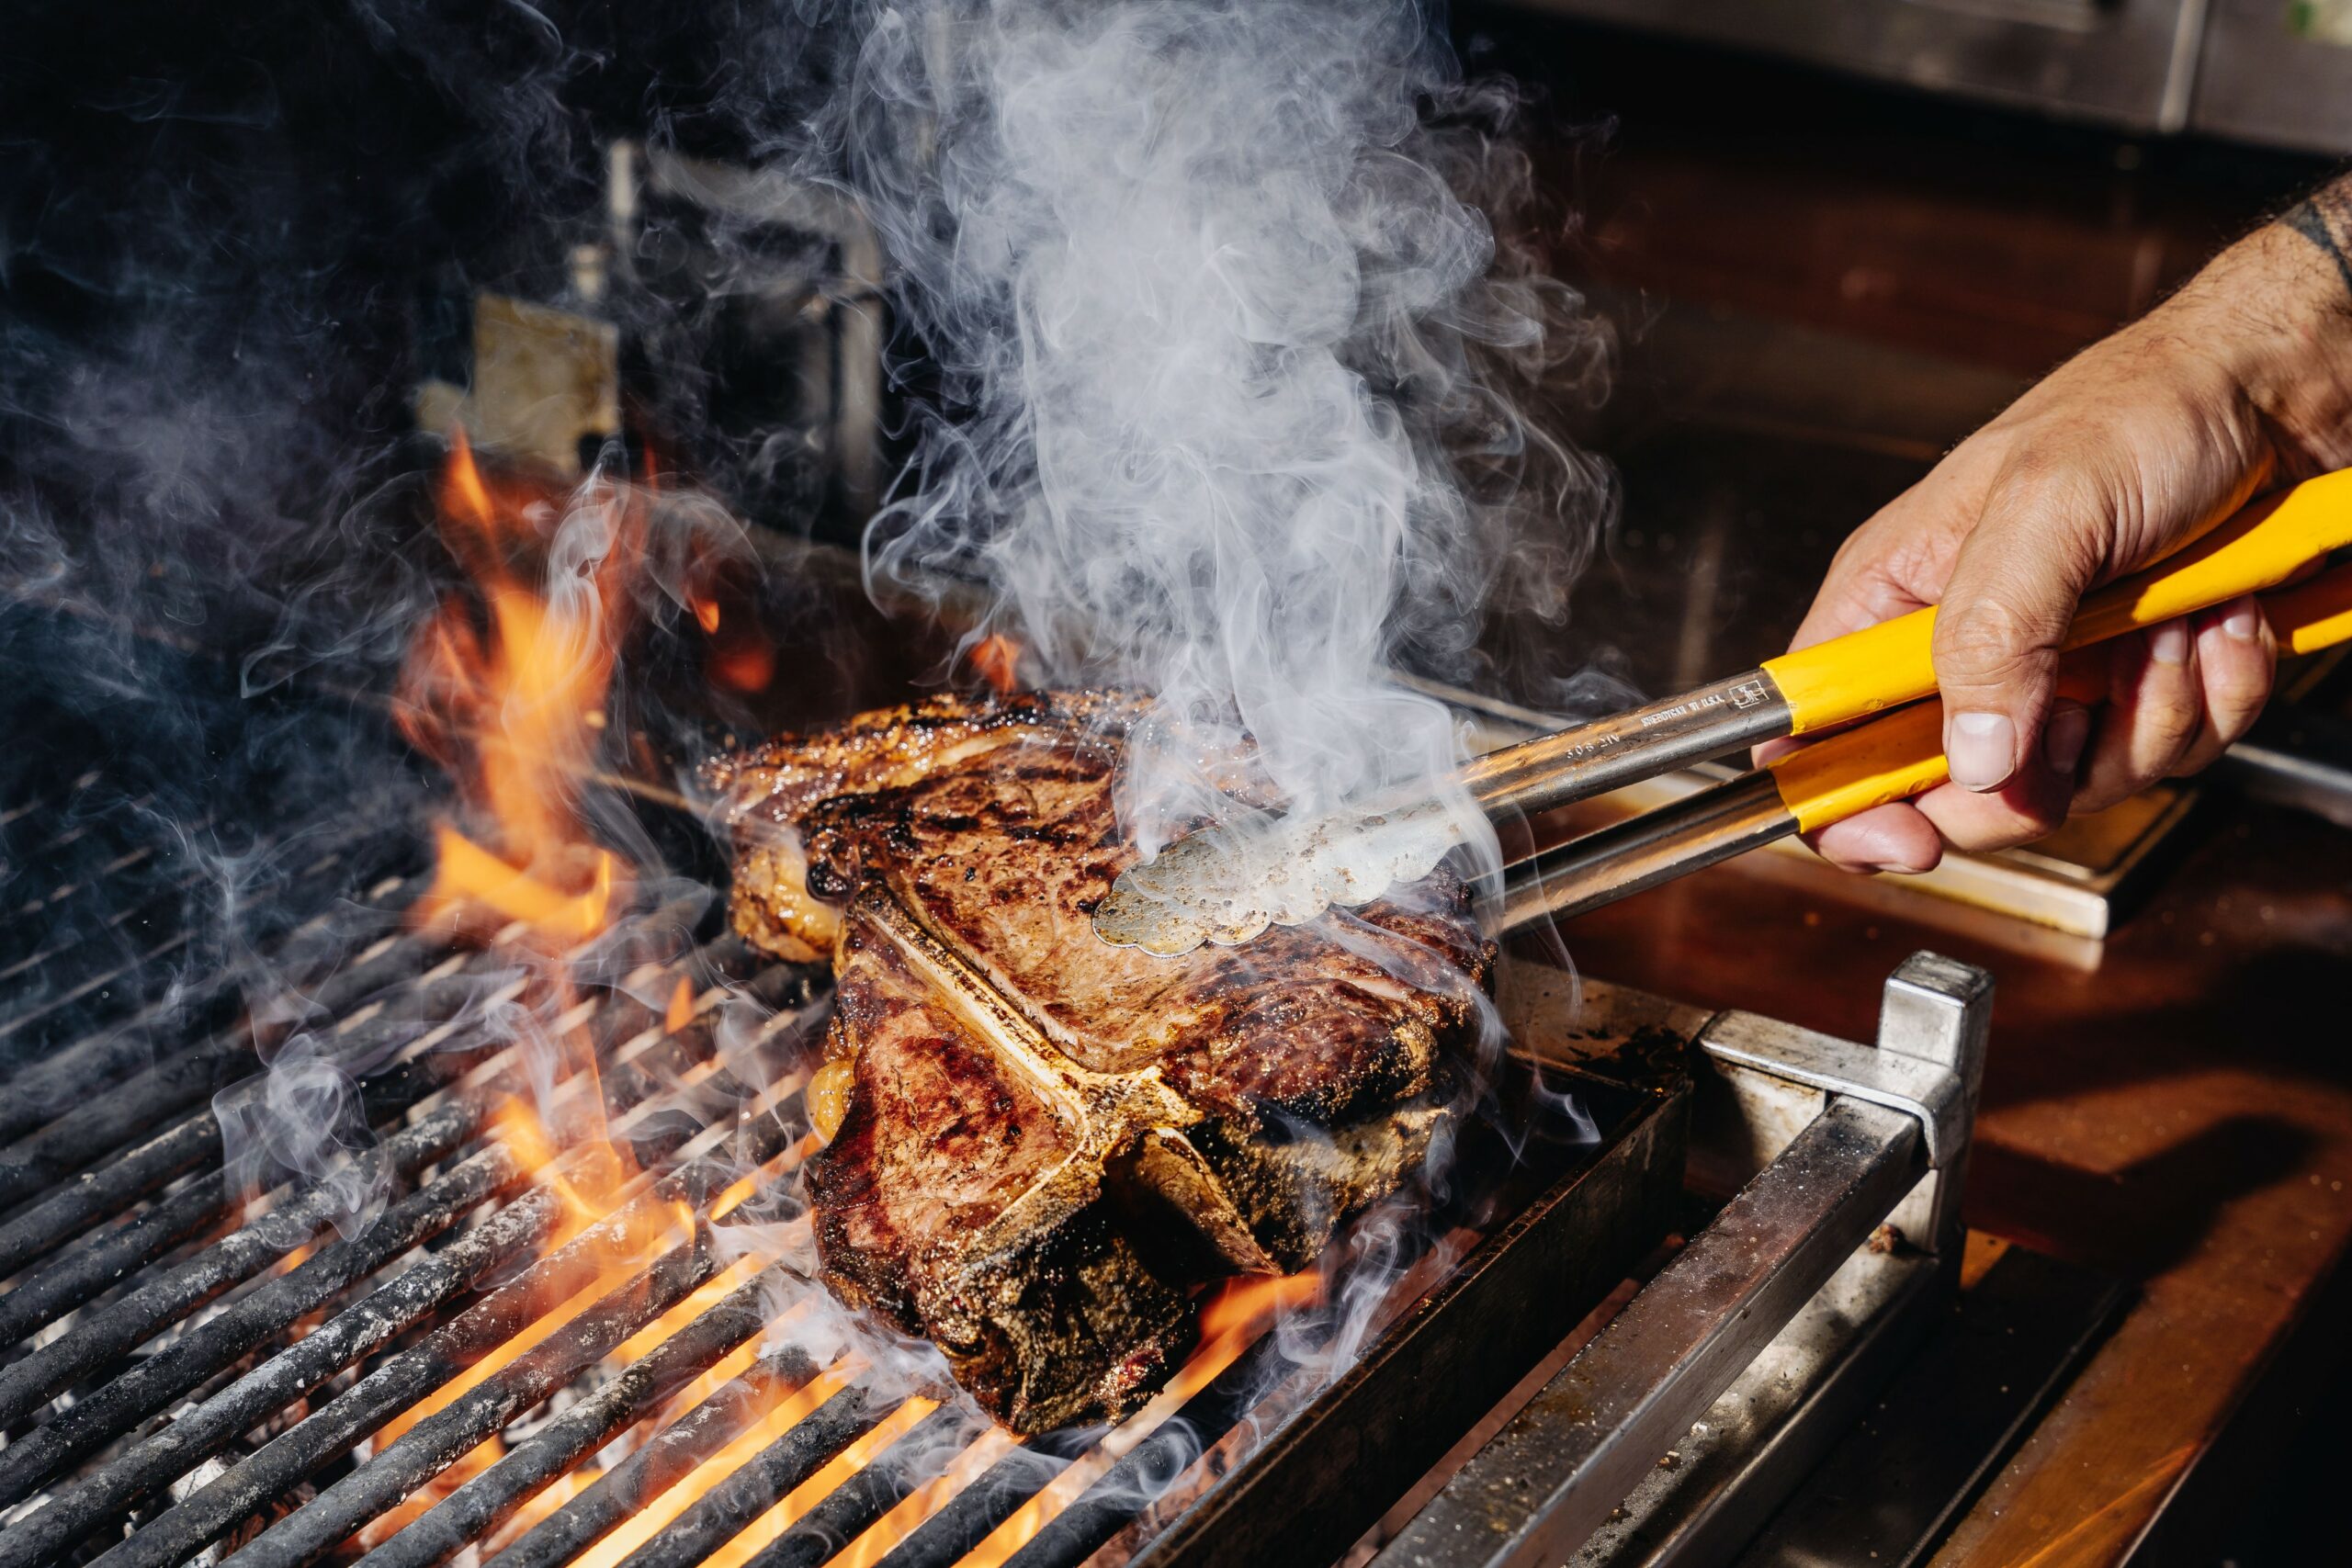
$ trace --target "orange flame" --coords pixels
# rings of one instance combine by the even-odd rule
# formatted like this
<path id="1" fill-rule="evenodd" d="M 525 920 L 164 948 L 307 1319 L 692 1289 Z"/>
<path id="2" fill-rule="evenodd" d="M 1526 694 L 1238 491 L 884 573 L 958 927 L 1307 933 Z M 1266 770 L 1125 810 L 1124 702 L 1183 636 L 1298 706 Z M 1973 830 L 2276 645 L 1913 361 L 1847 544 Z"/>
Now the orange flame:
<path id="1" fill-rule="evenodd" d="M 1200 1311 L 1200 1328 L 1204 1348 L 1193 1359 L 1197 1361 L 1208 1354 L 1207 1346 L 1238 1337 L 1244 1348 L 1281 1316 L 1314 1304 L 1320 1297 L 1324 1282 L 1320 1272 L 1310 1269 L 1288 1276 L 1254 1275 L 1238 1277 L 1225 1283 Z"/>
<path id="2" fill-rule="evenodd" d="M 958 1563 L 960 1568 L 996 1568 L 1010 1559 L 1110 1468 L 1227 1369 L 1283 1314 L 1314 1303 L 1324 1286 L 1319 1273 L 1310 1270 L 1286 1277 L 1246 1276 L 1227 1282 L 1201 1311 L 1202 1343 L 1193 1355 L 1149 1403 L 1110 1433 L 1008 1518 Z"/>
<path id="3" fill-rule="evenodd" d="M 439 827 L 436 881 L 418 910 L 421 919 L 484 910 L 568 947 L 604 929 L 621 873 L 611 853 L 591 843 L 578 813 L 579 790 L 594 761 L 627 608 L 626 581 L 636 566 L 643 524 L 638 506 L 617 487 L 594 480 L 566 501 L 490 481 L 459 431 L 454 433 L 440 497 L 444 537 L 474 581 L 481 606 L 455 595 L 427 622 L 412 647 L 401 683 L 401 723 L 409 739 L 455 774 L 466 803 L 488 829 L 481 840 L 447 822 Z M 588 573 L 548 572 L 553 592 L 543 592 L 522 579 L 517 561 L 560 518 L 565 528 L 601 528 Z"/>
<path id="4" fill-rule="evenodd" d="M 758 1517 L 706 1561 L 705 1568 L 743 1568 L 754 1556 L 784 1534 L 798 1519 L 871 1462 L 873 1459 L 937 1407 L 937 1402 L 925 1396 L 911 1397 Z"/>
<path id="5" fill-rule="evenodd" d="M 719 643 L 714 649 L 706 668 L 712 681 L 738 693 L 755 694 L 765 690 L 774 679 L 775 669 L 775 652 L 764 640 L 750 637 Z"/>
<path id="6" fill-rule="evenodd" d="M 741 1433 L 658 1495 L 646 1500 L 628 1520 L 576 1561 L 576 1568 L 616 1568 L 711 1488 L 726 1479 L 832 1396 L 848 1386 L 846 1368 L 837 1367 L 787 1395 L 779 1390 L 769 1407 Z"/>
<path id="7" fill-rule="evenodd" d="M 537 1317 L 463 1371 L 384 1424 L 372 1440 L 378 1452 L 501 1371 L 616 1288 L 639 1277 L 654 1258 L 693 1234 L 695 1215 L 688 1204 L 642 1204 L 628 1222 L 619 1224 L 594 1254 L 594 1274 L 586 1285 Z M 622 1210 L 633 1170 L 625 1156 L 599 1136 L 575 1139 L 559 1154 L 559 1141 L 526 1105 L 509 1100 L 492 1113 L 490 1131 L 526 1177 L 557 1196 L 561 1213 L 548 1245 L 560 1247 Z M 487 1437 L 413 1495 L 358 1532 L 360 1544 L 370 1549 L 390 1539 L 505 1454 L 503 1438 Z"/>
<path id="8" fill-rule="evenodd" d="M 984 1472 L 1021 1446 L 1021 1438 L 1004 1428 L 991 1426 L 934 1478 L 917 1488 L 855 1539 L 828 1568 L 873 1568 Z"/>
<path id="9" fill-rule="evenodd" d="M 685 1028 L 692 1021 L 695 1012 L 695 993 L 689 978 L 682 975 L 677 978 L 666 1007 L 664 1021 L 665 1032 L 674 1033 Z"/>
<path id="10" fill-rule="evenodd" d="M 984 637 L 970 649 L 968 658 L 974 669 L 1000 697 L 1009 696 L 1019 688 L 1020 645 L 1009 637 L 1000 633 Z"/>

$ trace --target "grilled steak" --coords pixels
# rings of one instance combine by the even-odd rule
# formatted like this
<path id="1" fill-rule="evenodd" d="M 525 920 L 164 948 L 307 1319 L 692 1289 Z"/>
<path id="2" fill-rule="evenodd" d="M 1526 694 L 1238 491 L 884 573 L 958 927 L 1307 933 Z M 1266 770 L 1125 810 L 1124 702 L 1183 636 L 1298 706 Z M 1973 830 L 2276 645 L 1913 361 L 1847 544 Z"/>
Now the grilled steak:
<path id="1" fill-rule="evenodd" d="M 808 1168 L 821 1266 L 835 1292 L 934 1341 L 984 1407 L 1023 1433 L 1125 1414 L 1183 1357 L 1193 1338 L 1193 1286 L 1219 1274 L 1295 1271 L 1316 1258 L 1345 1215 L 1411 1181 L 1450 1111 L 1457 1077 L 1448 1057 L 1477 1032 L 1491 953 L 1470 918 L 1466 890 L 1447 874 L 1363 908 L 1172 960 L 1101 942 L 1088 915 L 1135 854 L 1119 836 L 1112 800 L 1133 701 L 1109 694 L 1040 694 L 995 704 L 942 697 L 721 759 L 705 775 L 726 797 L 739 848 L 731 907 L 737 931 L 767 951 L 800 960 L 831 954 L 838 992 L 823 1077 L 848 1092 L 837 1132 Z"/>

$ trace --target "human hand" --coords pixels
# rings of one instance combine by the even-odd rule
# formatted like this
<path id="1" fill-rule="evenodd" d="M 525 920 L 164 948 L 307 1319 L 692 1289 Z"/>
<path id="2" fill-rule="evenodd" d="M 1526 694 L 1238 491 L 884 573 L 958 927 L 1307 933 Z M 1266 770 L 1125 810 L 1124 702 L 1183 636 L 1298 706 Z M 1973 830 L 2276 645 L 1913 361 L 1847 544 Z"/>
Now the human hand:
<path id="1" fill-rule="evenodd" d="M 1815 836 L 1822 855 L 1852 870 L 1926 871 L 1945 848 L 1995 850 L 2044 836 L 2071 812 L 2101 810 L 2161 777 L 2193 772 L 2211 761 L 2249 727 L 2270 694 L 2276 644 L 2250 596 L 2108 644 L 2108 700 L 2095 708 L 2053 699 L 2059 643 L 2082 595 L 2158 558 L 2271 485 L 2352 462 L 2352 179 L 2326 189 L 2226 252 L 2164 305 L 2054 371 L 1851 536 L 1840 549 L 1792 646 L 1804 647 L 1931 604 L 1939 604 L 1934 652 L 1953 781 L 1917 798 L 1858 815 Z"/>

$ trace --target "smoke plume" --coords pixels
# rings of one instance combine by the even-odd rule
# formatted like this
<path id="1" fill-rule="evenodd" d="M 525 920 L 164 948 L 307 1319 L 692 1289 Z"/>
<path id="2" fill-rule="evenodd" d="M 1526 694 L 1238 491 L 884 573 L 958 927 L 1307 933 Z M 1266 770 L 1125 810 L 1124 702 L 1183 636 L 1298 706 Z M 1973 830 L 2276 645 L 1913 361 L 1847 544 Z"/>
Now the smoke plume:
<path id="1" fill-rule="evenodd" d="M 994 629 L 1014 633 L 1046 680 L 1142 685 L 1157 699 L 1132 754 L 1122 817 L 1147 853 L 1220 800 L 1204 761 L 1220 737 L 1252 736 L 1275 785 L 1297 808 L 1329 807 L 1441 772 L 1457 758 L 1455 725 L 1444 706 L 1390 681 L 1398 663 L 1459 675 L 1473 658 L 1482 613 L 1500 591 L 1538 608 L 1560 603 L 1607 502 L 1599 469 L 1539 427 L 1531 394 L 1593 396 L 1606 366 L 1606 338 L 1574 294 L 1504 245 L 1477 204 L 1511 211 L 1527 194 L 1525 160 L 1496 137 L 1516 107 L 1509 87 L 1467 82 L 1420 7 L 1394 0 L 1088 4 L 1005 0 L 989 6 L 897 5 L 873 13 L 830 131 L 845 175 L 883 231 L 910 328 L 936 362 L 941 397 L 921 413 L 905 492 L 869 531 L 870 570 L 903 584 L 937 571 L 980 571 L 995 592 Z"/>

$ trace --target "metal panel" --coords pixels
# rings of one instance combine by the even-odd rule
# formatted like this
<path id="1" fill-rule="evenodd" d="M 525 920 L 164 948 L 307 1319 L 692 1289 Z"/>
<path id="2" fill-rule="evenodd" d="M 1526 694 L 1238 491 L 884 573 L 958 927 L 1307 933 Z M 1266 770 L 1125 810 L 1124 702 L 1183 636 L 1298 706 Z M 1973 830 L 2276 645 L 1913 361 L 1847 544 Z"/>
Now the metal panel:
<path id="1" fill-rule="evenodd" d="M 1717 1018 L 1700 1038 L 1724 1082 L 1750 1091 L 1732 1108 L 1764 1113 L 1745 1142 L 1746 1153 L 1770 1154 L 1771 1131 L 1822 1107 L 1687 1247 L 1458 1473 L 1376 1561 L 1385 1568 L 1514 1568 L 1582 1554 L 1595 1561 L 1712 1561 L 1753 1531 L 1858 1407 L 1856 1404 L 1957 1277 L 1961 1250 L 1956 1205 L 1987 1030 L 1991 984 L 1982 970 L 1921 953 L 1889 978 L 1876 1054 L 1736 1013 Z M 1895 1061 L 1948 1074 L 1949 1089 L 1877 1099 Z M 1657 1476 L 1694 1438 L 1701 1472 L 1680 1482 Z M 1797 1071 L 1775 1073 L 1775 1055 L 1797 1059 Z M 1929 1172 L 1930 1128 L 1941 1157 Z"/>
<path id="2" fill-rule="evenodd" d="M 1376 1561 L 1385 1568 L 1558 1562 L 1590 1537 L 1641 1480 L 1917 1182 L 1924 1168 L 1919 1123 L 1908 1115 L 1860 1101 L 1842 1100 L 1833 1104 L 1695 1240 L 1465 1468 Z"/>
<path id="3" fill-rule="evenodd" d="M 1356 1539 L 1506 1395 L 1585 1310 L 1633 1269 L 1642 1250 L 1668 1227 L 1680 1174 L 1689 1092 L 1686 1083 L 1644 1109 L 1632 1123 L 1613 1132 L 1604 1157 L 1559 1182 L 1479 1248 L 1456 1272 L 1385 1334 L 1362 1360 L 1135 1560 L 1159 1568 L 1311 1562 L 1329 1555 L 1332 1542 Z"/>
<path id="4" fill-rule="evenodd" d="M 2185 127 L 2206 0 L 1537 0 L 1546 9 L 1769 52 L 1934 91 L 1969 96 L 2144 130 L 2174 131 Z"/>
<path id="5" fill-rule="evenodd" d="M 2289 0 L 2212 0 L 2191 114 L 2192 129 L 2260 142 L 2338 154 L 2352 150 L 2352 19 L 2339 5 L 2291 5 Z"/>

